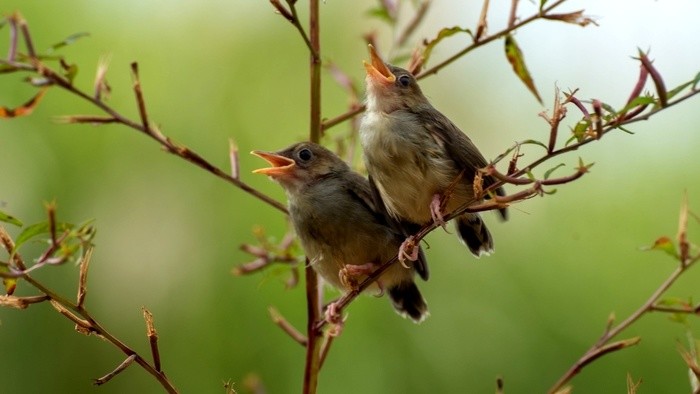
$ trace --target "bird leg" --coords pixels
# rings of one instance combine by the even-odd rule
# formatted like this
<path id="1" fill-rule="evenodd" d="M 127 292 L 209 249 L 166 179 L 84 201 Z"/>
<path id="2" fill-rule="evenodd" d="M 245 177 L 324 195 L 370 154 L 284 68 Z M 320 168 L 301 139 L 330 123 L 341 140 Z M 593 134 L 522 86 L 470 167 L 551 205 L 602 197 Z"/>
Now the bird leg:
<path id="1" fill-rule="evenodd" d="M 447 232 L 446 225 L 442 212 L 446 209 L 448 203 L 452 195 L 462 179 L 464 174 L 464 170 L 462 170 L 448 186 L 443 192 L 434 194 L 430 204 L 430 208 L 431 216 L 435 224 L 441 226 Z"/>
<path id="2" fill-rule="evenodd" d="M 413 236 L 409 236 L 401 245 L 398 252 L 398 258 L 400 262 L 403 267 L 408 269 L 411 267 L 406 264 L 405 260 L 416 261 L 419 255 L 419 250 L 416 244 Z"/>
<path id="3" fill-rule="evenodd" d="M 445 205 L 448 198 L 446 195 L 442 196 L 437 193 L 433 195 L 430 205 L 430 210 L 431 216 L 435 224 L 441 226 L 444 230 L 446 226 L 442 213 L 443 206 Z"/>
<path id="4" fill-rule="evenodd" d="M 346 264 L 339 272 L 339 278 L 341 283 L 345 288 L 353 290 L 357 288 L 358 284 L 358 277 L 364 275 L 366 276 L 371 274 L 374 270 L 374 264 L 370 263 L 360 265 Z"/>
<path id="5" fill-rule="evenodd" d="M 324 313 L 324 318 L 329 324 L 331 326 L 329 330 L 329 335 L 334 337 L 339 335 L 342 331 L 344 320 L 340 314 L 337 307 L 337 303 L 335 301 L 328 304 Z"/>

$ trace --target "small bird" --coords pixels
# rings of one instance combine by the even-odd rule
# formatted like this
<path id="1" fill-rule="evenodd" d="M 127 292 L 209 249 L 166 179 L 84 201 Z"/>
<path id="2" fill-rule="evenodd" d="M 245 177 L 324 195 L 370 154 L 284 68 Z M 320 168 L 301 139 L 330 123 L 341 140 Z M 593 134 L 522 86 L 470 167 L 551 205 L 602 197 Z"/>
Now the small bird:
<path id="1" fill-rule="evenodd" d="M 399 221 L 421 226 L 434 222 L 444 226 L 443 214 L 452 212 L 464 204 L 474 201 L 474 180 L 478 170 L 486 166 L 487 162 L 474 144 L 454 123 L 432 106 L 421 90 L 412 74 L 407 70 L 384 63 L 370 44 L 371 63 L 364 62 L 366 73 L 366 111 L 360 126 L 360 138 L 370 182 L 376 199 L 381 201 L 389 215 Z M 475 213 L 467 213 L 455 218 L 458 235 L 474 255 L 488 254 L 493 251 L 493 238 L 479 215 Z M 496 181 L 491 177 L 484 174 L 482 187 L 486 188 Z M 415 250 L 406 256 L 403 243 L 401 254 L 410 259 L 416 258 Z M 497 188 L 496 195 L 505 195 L 503 188 Z M 506 209 L 500 209 L 501 216 L 506 219 Z M 405 242 L 413 243 L 409 237 Z"/>
<path id="2" fill-rule="evenodd" d="M 259 169 L 252 172 L 267 175 L 280 184 L 286 191 L 291 222 L 312 266 L 325 282 L 339 289 L 351 288 L 382 264 L 396 256 L 405 235 L 384 215 L 375 207 L 368 180 L 352 169 L 334 153 L 318 144 L 303 141 L 277 152 L 255 151 L 251 152 L 267 161 L 272 167 Z M 416 271 L 423 280 L 428 280 L 428 270 L 424 255 L 421 250 L 418 259 L 408 268 L 394 262 L 370 287 L 381 295 L 386 289 L 395 309 L 399 314 L 416 322 L 422 321 L 428 314 L 427 305 L 413 279 Z"/>

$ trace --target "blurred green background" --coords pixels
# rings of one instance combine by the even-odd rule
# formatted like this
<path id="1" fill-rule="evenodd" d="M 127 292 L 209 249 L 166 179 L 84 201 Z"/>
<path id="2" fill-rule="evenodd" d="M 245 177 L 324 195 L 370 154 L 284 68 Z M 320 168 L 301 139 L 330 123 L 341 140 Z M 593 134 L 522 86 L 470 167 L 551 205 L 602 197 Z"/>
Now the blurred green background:
<path id="1" fill-rule="evenodd" d="M 588 176 L 560 188 L 555 196 L 530 200 L 513 207 L 507 224 L 486 215 L 497 246 L 495 255 L 475 261 L 453 236 L 437 230 L 428 237 L 432 279 L 420 285 L 433 315 L 419 326 L 397 317 L 386 298 L 362 297 L 350 306 L 348 326 L 335 343 L 320 377 L 320 393 L 481 393 L 494 391 L 496 377 L 503 376 L 508 393 L 544 392 L 598 338 L 611 311 L 621 320 L 639 306 L 676 266 L 664 254 L 639 252 L 661 235 L 675 236 L 681 195 L 687 189 L 692 209 L 700 213 L 700 110 L 698 97 L 631 128 L 635 135 L 616 132 L 570 156 L 554 159 L 571 169 L 579 155 L 595 165 Z M 231 379 L 240 392 L 251 373 L 259 377 L 270 394 L 301 391 L 304 351 L 270 322 L 267 307 L 276 306 L 296 327 L 304 327 L 305 306 L 302 287 L 285 291 L 280 269 L 245 277 L 233 277 L 231 268 L 252 258 L 238 250 L 240 243 L 254 243 L 253 226 L 263 225 L 269 235 L 282 237 L 286 219 L 270 207 L 179 158 L 166 154 L 149 139 L 121 126 L 57 125 L 53 117 L 71 114 L 95 114 L 96 110 L 59 89 L 51 89 L 31 117 L 0 121 L 0 199 L 3 210 L 29 223 L 44 220 L 43 201 L 57 200 L 60 220 L 76 222 L 95 217 L 98 231 L 90 273 L 87 306 L 110 331 L 143 354 L 149 354 L 140 307 L 145 306 L 155 314 L 164 371 L 183 393 L 222 392 L 222 382 Z M 42 50 L 78 31 L 92 34 L 60 52 L 81 68 L 75 84 L 90 91 L 98 58 L 110 55 L 111 105 L 136 119 L 128 63 L 138 60 L 150 117 L 167 134 L 221 167 L 228 168 L 228 138 L 234 138 L 240 149 L 243 180 L 282 201 L 283 189 L 263 177 L 249 174 L 264 163 L 246 153 L 254 149 L 278 149 L 307 136 L 308 58 L 297 32 L 264 1 L 170 1 L 4 0 L 0 12 L 20 10 L 29 22 L 36 47 Z M 700 69 L 700 53 L 697 49 L 699 3 L 693 0 L 620 2 L 572 1 L 559 12 L 582 9 L 597 17 L 600 27 L 537 22 L 516 35 L 546 106 L 540 106 L 512 73 L 499 42 L 476 51 L 421 84 L 433 103 L 467 133 L 490 159 L 519 139 L 546 139 L 548 127 L 536 114 L 551 107 L 554 88 L 580 89 L 578 98 L 598 98 L 620 107 L 638 78 L 637 48 L 648 49 L 669 88 L 691 79 Z M 90 393 L 161 392 L 159 384 L 136 365 L 98 390 L 90 382 L 120 364 L 124 356 L 107 343 L 74 333 L 72 324 L 43 303 L 24 311 L 0 309 L 0 391 L 8 393 Z M 644 337 L 640 345 L 597 361 L 574 380 L 575 392 L 625 392 L 625 374 L 643 379 L 642 392 L 689 392 L 687 370 L 677 351 L 677 341 L 685 343 L 685 329 L 662 314 L 647 316 L 623 335 Z M 321 5 L 323 58 L 334 62 L 359 82 L 364 77 L 361 62 L 367 55 L 361 34 L 375 29 L 384 48 L 391 42 L 384 24 L 365 15 L 374 2 L 327 1 Z M 436 2 L 414 40 L 432 37 L 442 26 L 475 26 L 481 2 Z M 1 75 L 0 105 L 15 107 L 35 92 L 16 75 Z M 77 278 L 76 267 L 46 268 L 36 276 L 72 298 Z M 330 118 L 345 111 L 346 95 L 324 72 L 323 115 Z M 510 2 L 493 2 L 489 15 L 490 32 L 504 27 Z M 467 35 L 450 39 L 434 51 L 432 65 L 465 46 Z M 697 295 L 698 272 L 689 272 L 669 294 L 677 296 Z M 346 124 L 333 128 L 326 142 L 348 131 Z M 536 6 L 523 1 L 518 15 L 529 16 Z M 2 54 L 7 50 L 8 27 L 0 30 Z M 572 109 L 565 123 L 570 126 L 580 115 Z M 699 226 L 693 221 L 690 236 L 697 243 Z M 34 294 L 26 285 L 20 285 L 19 294 Z"/>

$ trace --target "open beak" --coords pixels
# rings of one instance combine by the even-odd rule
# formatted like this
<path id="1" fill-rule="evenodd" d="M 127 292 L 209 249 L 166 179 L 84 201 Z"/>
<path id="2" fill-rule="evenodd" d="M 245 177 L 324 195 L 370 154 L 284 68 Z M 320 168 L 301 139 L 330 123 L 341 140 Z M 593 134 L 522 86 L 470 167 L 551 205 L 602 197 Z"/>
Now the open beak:
<path id="1" fill-rule="evenodd" d="M 385 85 L 393 84 L 396 79 L 395 75 L 390 71 L 386 65 L 379 56 L 376 51 L 373 45 L 369 44 L 369 49 L 370 53 L 371 63 L 365 61 L 363 62 L 367 73 L 367 75 L 371 77 L 373 81 L 378 82 Z"/>
<path id="2" fill-rule="evenodd" d="M 295 166 L 295 162 L 291 159 L 273 153 L 261 151 L 252 151 L 251 154 L 255 155 L 267 161 L 272 166 L 267 168 L 262 168 L 254 170 L 253 173 L 271 176 L 278 176 L 288 174 L 292 171 Z"/>

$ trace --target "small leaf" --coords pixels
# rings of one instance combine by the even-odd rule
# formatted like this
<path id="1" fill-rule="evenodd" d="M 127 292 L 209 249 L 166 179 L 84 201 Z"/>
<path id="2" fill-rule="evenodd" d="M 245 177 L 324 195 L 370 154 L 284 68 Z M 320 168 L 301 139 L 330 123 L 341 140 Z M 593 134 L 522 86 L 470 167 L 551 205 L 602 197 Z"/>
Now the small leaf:
<path id="1" fill-rule="evenodd" d="M 14 292 L 16 288 L 17 282 L 17 278 L 9 278 L 3 277 L 3 280 L 2 280 L 5 291 L 7 295 L 12 295 Z M 7 266 L 1 265 L 0 266 L 0 272 L 4 272 L 6 273 L 10 272 Z"/>
<path id="2" fill-rule="evenodd" d="M 572 133 L 574 137 L 578 142 L 582 142 L 586 137 L 588 131 L 590 127 L 590 120 L 582 120 L 578 122 L 577 123 L 572 130 Z"/>
<path id="3" fill-rule="evenodd" d="M 548 149 L 547 145 L 541 142 L 536 140 L 529 139 L 519 143 L 523 145 L 528 144 L 532 144 L 540 146 L 544 148 L 544 149 Z"/>
<path id="4" fill-rule="evenodd" d="M 547 195 L 552 195 L 556 194 L 557 190 L 557 189 L 546 190 L 542 189 L 542 192 Z"/>
<path id="5" fill-rule="evenodd" d="M 13 109 L 5 107 L 0 107 L 0 118 L 10 118 L 29 115 L 39 103 L 46 92 L 47 88 L 44 88 L 37 93 L 37 94 L 24 104 L 21 106 Z"/>
<path id="6" fill-rule="evenodd" d="M 22 222 L 18 219 L 2 211 L 0 211 L 0 221 L 8 223 L 21 227 L 23 226 Z"/>
<path id="7" fill-rule="evenodd" d="M 534 95 L 540 104 L 542 104 L 542 100 L 534 84 L 534 82 L 525 64 L 523 54 L 512 35 L 507 35 L 505 41 L 505 50 L 506 56 L 514 71 L 518 77 Z"/>
<path id="8" fill-rule="evenodd" d="M 671 90 L 667 93 L 668 98 L 670 99 L 679 93 L 686 89 L 686 88 L 694 83 L 694 81 L 689 81 L 687 82 L 682 84 L 675 88 Z"/>
<path id="9" fill-rule="evenodd" d="M 365 12 L 367 16 L 376 18 L 386 22 L 393 25 L 396 21 L 392 18 L 388 11 L 385 7 L 377 7 L 369 9 Z"/>
<path id="10" fill-rule="evenodd" d="M 68 67 L 64 69 L 63 74 L 69 81 L 72 85 L 74 79 L 78 72 L 78 67 L 76 64 L 72 64 L 68 66 Z"/>
<path id="11" fill-rule="evenodd" d="M 440 30 L 435 38 L 429 41 L 424 39 L 425 48 L 423 52 L 423 63 L 427 64 L 429 58 L 434 47 L 441 41 L 446 38 L 454 35 L 460 33 L 465 33 L 469 35 L 473 38 L 473 35 L 470 29 L 457 26 L 447 28 L 443 28 Z"/>
<path id="12" fill-rule="evenodd" d="M 698 84 L 700 84 L 700 71 L 695 77 L 693 81 L 693 85 L 692 89 L 695 90 L 697 89 Z"/>
<path id="13" fill-rule="evenodd" d="M 542 11 L 544 9 L 545 5 L 546 4 L 548 0 L 540 0 L 540 11 Z"/>
<path id="14" fill-rule="evenodd" d="M 596 21 L 592 18 L 583 14 L 584 10 L 580 10 L 574 12 L 562 14 L 547 14 L 543 15 L 543 18 L 553 20 L 559 21 L 567 23 L 576 24 L 582 27 L 584 27 L 590 24 L 597 25 Z"/>
<path id="15" fill-rule="evenodd" d="M 15 243 L 15 250 L 17 250 L 26 242 L 32 238 L 41 234 L 45 234 L 49 232 L 49 225 L 48 221 L 38 223 L 25 227 L 21 233 L 17 237 Z"/>
<path id="16" fill-rule="evenodd" d="M 55 44 L 50 47 L 48 52 L 50 53 L 68 45 L 72 44 L 78 40 L 78 39 L 89 36 L 90 34 L 86 32 L 81 32 L 73 34 L 72 34 L 62 41 Z"/>
<path id="17" fill-rule="evenodd" d="M 648 247 L 644 247 L 640 250 L 648 251 L 649 250 L 657 250 L 662 251 L 671 256 L 677 259 L 679 258 L 678 254 L 676 250 L 675 246 L 670 238 L 665 236 L 662 236 L 656 240 L 652 246 Z"/>
<path id="18" fill-rule="evenodd" d="M 561 163 L 556 166 L 548 170 L 544 173 L 544 178 L 545 180 L 548 179 L 551 174 L 557 169 L 566 165 L 563 163 Z"/>

